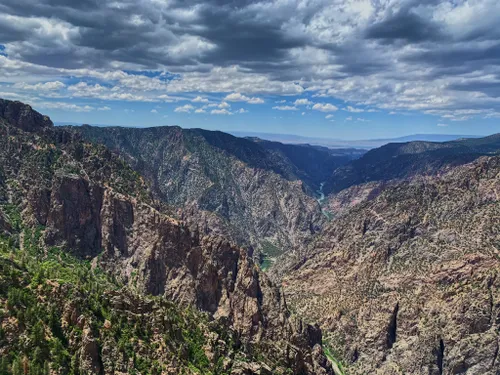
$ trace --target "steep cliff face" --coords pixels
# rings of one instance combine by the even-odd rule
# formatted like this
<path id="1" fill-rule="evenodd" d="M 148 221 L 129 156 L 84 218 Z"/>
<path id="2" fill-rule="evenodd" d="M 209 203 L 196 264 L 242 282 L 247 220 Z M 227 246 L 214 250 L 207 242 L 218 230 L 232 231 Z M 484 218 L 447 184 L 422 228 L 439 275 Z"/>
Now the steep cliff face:
<path id="1" fill-rule="evenodd" d="M 218 345 L 209 345 L 207 335 L 217 340 L 218 334 L 209 327 L 202 331 L 203 356 L 213 357 L 204 368 L 199 362 L 196 368 L 204 373 L 265 374 L 290 372 L 294 374 L 332 374 L 331 370 L 321 350 L 321 331 L 290 316 L 282 293 L 258 269 L 245 251 L 220 237 L 189 230 L 185 224 L 170 217 L 153 201 L 141 176 L 103 147 L 82 142 L 77 135 L 56 128 L 37 133 L 25 132 L 5 119 L 0 125 L 0 163 L 2 170 L 2 216 L 11 228 L 13 222 L 19 237 L 9 236 L 4 244 L 8 247 L 5 258 L 13 258 L 17 240 L 20 252 L 34 259 L 33 263 L 53 259 L 52 252 L 59 248 L 79 262 L 91 262 L 93 270 L 103 270 L 118 285 L 127 285 L 131 292 L 121 292 L 109 300 L 103 295 L 112 291 L 112 286 L 93 295 L 98 301 L 101 297 L 113 315 L 119 309 L 127 311 L 142 310 L 143 318 L 160 316 L 165 313 L 160 307 L 141 308 L 145 295 L 161 296 L 160 301 L 174 301 L 181 317 L 183 307 L 197 308 L 230 332 L 231 344 L 214 354 Z M 77 366 L 85 369 L 84 373 L 114 373 L 109 367 L 114 360 L 127 371 L 138 370 L 135 356 L 129 361 L 131 352 L 114 351 L 112 340 L 102 346 L 103 332 L 87 321 L 99 319 L 104 326 L 103 316 L 93 310 L 82 317 L 81 325 L 76 319 L 72 324 L 79 327 L 81 334 L 74 338 L 73 330 L 62 335 L 70 342 L 70 351 L 76 355 Z M 162 368 L 170 368 L 170 373 L 190 372 L 186 356 L 180 355 L 181 363 L 171 358 L 177 349 L 169 347 L 163 355 L 158 355 L 136 343 L 141 357 L 159 362 Z M 33 269 L 6 281 L 9 285 L 20 285 L 41 272 L 35 265 Z M 148 342 L 152 345 L 169 346 L 167 335 Z M 50 308 L 62 315 L 61 299 L 51 300 Z M 70 283 L 76 295 L 81 294 L 86 305 L 85 294 L 71 278 Z M 0 318 L 3 324 L 18 313 L 10 310 Z M 124 308 L 114 307 L 115 300 L 133 300 Z M 31 335 L 34 326 L 23 326 L 18 329 Z M 219 359 L 226 362 L 217 372 L 214 366 Z M 161 325 L 148 327 L 161 336 Z M 54 280 L 43 272 L 41 278 L 51 284 Z M 6 344 L 17 348 L 20 344 L 13 338 Z M 32 297 L 44 300 L 54 297 L 41 294 Z M 175 336 L 181 347 L 183 342 L 179 336 Z"/>
<path id="2" fill-rule="evenodd" d="M 29 105 L 16 101 L 12 101 L 0 99 L 0 117 L 9 123 L 27 132 L 34 132 L 42 130 L 44 128 L 49 128 L 53 126 L 53 124 L 49 117 L 41 115 L 41 114 L 33 110 Z"/>
<path id="3" fill-rule="evenodd" d="M 500 366 L 498 357 L 500 320 L 500 238 L 499 225 L 500 157 L 484 157 L 473 163 L 458 167 L 439 177 L 420 177 L 390 186 L 339 214 L 310 249 L 298 257 L 283 279 L 283 285 L 290 304 L 298 314 L 319 322 L 335 355 L 342 360 L 349 374 L 498 374 Z"/>
<path id="4" fill-rule="evenodd" d="M 324 223 L 324 217 L 313 195 L 324 175 L 319 170 L 332 170 L 331 160 L 339 165 L 347 162 L 348 157 L 331 155 L 321 150 L 311 149 L 309 159 L 316 168 L 300 166 L 292 156 L 309 149 L 305 146 L 287 146 L 284 151 L 268 144 L 235 137 L 221 132 L 212 132 L 199 129 L 183 129 L 176 127 L 163 127 L 143 129 L 117 128 L 100 128 L 85 126 L 72 129 L 90 140 L 102 143 L 119 154 L 150 181 L 156 197 L 169 204 L 182 210 L 182 217 L 191 222 L 207 223 L 207 228 L 216 228 L 218 232 L 230 237 L 240 244 L 250 245 L 258 249 L 264 249 L 268 243 L 282 252 L 307 243 L 312 235 L 319 230 Z M 290 147 L 300 148 L 292 153 Z"/>

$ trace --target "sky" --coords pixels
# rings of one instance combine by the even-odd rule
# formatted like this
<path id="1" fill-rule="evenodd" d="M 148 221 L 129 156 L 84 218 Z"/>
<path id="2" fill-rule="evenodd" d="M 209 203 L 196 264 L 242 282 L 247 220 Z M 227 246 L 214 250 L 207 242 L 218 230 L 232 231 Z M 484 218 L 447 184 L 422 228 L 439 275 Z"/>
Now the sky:
<path id="1" fill-rule="evenodd" d="M 24 101 L 51 117 L 52 121 L 132 126 L 176 125 L 228 131 L 250 131 L 345 139 L 364 139 L 430 133 L 480 135 L 500 132 L 500 0 L 443 1 L 427 0 L 273 0 L 258 1 L 236 0 L 121 0 L 2 0 L 0 4 L 0 98 Z"/>

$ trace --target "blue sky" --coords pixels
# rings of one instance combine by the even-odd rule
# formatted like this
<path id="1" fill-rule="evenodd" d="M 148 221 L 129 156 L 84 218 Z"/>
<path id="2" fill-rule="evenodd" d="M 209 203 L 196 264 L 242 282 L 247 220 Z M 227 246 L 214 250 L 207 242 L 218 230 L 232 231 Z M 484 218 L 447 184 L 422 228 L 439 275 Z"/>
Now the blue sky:
<path id="1" fill-rule="evenodd" d="M 96 2 L 4 0 L 0 8 L 0 97 L 24 101 L 51 117 L 53 121 L 132 126 L 176 125 L 230 131 L 251 131 L 346 139 L 366 139 L 427 133 L 485 135 L 500 131 L 500 2 L 493 0 L 416 1 L 384 2 L 365 0 L 332 1 L 328 0 L 200 1 L 125 0 Z"/>
<path id="2" fill-rule="evenodd" d="M 296 100 L 305 98 L 304 96 L 280 97 L 263 97 L 264 104 L 250 104 L 243 102 L 224 101 L 224 96 L 204 96 L 193 93 L 191 97 L 210 98 L 210 103 L 194 103 L 190 99 L 172 103 L 110 102 L 105 101 L 83 100 L 77 101 L 78 105 L 99 108 L 106 107 L 110 110 L 94 110 L 86 112 L 78 112 L 55 109 L 42 110 L 56 121 L 112 125 L 135 126 L 142 127 L 164 125 L 179 125 L 183 127 L 198 127 L 212 130 L 233 131 L 251 131 L 267 133 L 295 134 L 305 136 L 347 139 L 366 139 L 401 136 L 411 134 L 422 133 L 478 135 L 485 135 L 500 131 L 498 119 L 483 119 L 479 121 L 472 119 L 461 121 L 448 121 L 417 112 L 380 110 L 375 108 L 369 109 L 350 106 L 338 100 L 320 100 L 319 103 L 330 103 L 338 109 L 329 113 L 311 109 L 313 105 L 293 106 Z M 231 114 L 210 114 L 211 110 L 220 108 L 206 105 L 225 103 L 229 105 L 228 110 Z M 175 112 L 176 108 L 182 108 L 187 105 L 194 107 L 188 112 Z M 277 110 L 272 107 L 287 106 L 298 108 L 296 110 Z M 195 113 L 195 109 L 204 109 L 206 113 Z M 364 112 L 349 112 L 354 108 Z M 242 108 L 245 112 L 239 113 Z M 311 96 L 308 100 L 313 101 Z"/>

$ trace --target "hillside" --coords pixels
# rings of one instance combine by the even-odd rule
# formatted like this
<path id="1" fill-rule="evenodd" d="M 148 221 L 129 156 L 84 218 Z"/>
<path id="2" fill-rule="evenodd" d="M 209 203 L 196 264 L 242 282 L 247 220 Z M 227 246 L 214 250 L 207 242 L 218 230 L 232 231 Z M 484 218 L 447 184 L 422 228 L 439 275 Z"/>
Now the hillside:
<path id="1" fill-rule="evenodd" d="M 262 274 L 245 251 L 223 238 L 190 230 L 185 223 L 169 216 L 153 199 L 143 178 L 105 147 L 82 141 L 76 133 L 53 127 L 50 121 L 22 103 L 0 100 L 0 328 L 0 349 L 2 374 L 192 374 L 333 374 L 321 348 L 322 335 L 318 327 L 307 325 L 289 313 L 282 292 Z"/>
<path id="2" fill-rule="evenodd" d="M 449 168 L 471 162 L 482 156 L 496 154 L 500 151 L 500 135 L 496 134 L 488 137 L 480 138 L 463 139 L 446 142 L 423 142 L 393 143 L 371 150 L 360 158 L 336 169 L 327 181 L 324 189 L 327 194 L 335 193 L 352 186 L 374 181 L 388 181 L 394 179 L 401 179 L 421 174 L 426 175 L 432 175 Z"/>
<path id="3" fill-rule="evenodd" d="M 156 198 L 170 205 L 181 209 L 181 217 L 191 222 L 200 223 L 205 227 L 231 238 L 243 245 L 248 245 L 268 253 L 279 253 L 307 244 L 313 234 L 320 230 L 325 221 L 314 195 L 325 178 L 333 172 L 334 168 L 347 162 L 357 155 L 350 150 L 331 152 L 326 149 L 304 146 L 283 145 L 279 143 L 239 138 L 225 133 L 195 129 L 182 129 L 177 127 L 133 128 L 112 127 L 108 128 L 84 126 L 71 128 L 86 139 L 103 144 L 126 160 L 133 168 L 147 179 Z"/>
<path id="4" fill-rule="evenodd" d="M 289 263 L 282 284 L 290 305 L 298 315 L 320 322 L 332 351 L 343 364 L 347 374 L 470 374 L 497 375 L 499 370 L 500 320 L 500 199 L 500 156 L 480 157 L 471 163 L 458 166 L 439 176 L 421 176 L 387 186 L 370 199 L 342 211 L 325 229 L 316 241 Z M 479 144 L 490 143 L 490 139 L 473 141 Z"/>
<path id="5" fill-rule="evenodd" d="M 322 183 L 330 177 L 334 170 L 363 155 L 366 151 L 357 149 L 331 149 L 324 147 L 305 144 L 287 144 L 263 140 L 258 138 L 250 138 L 271 153 L 276 155 L 276 157 L 288 161 L 297 168 L 296 176 L 301 180 L 313 191 L 317 191 Z"/>

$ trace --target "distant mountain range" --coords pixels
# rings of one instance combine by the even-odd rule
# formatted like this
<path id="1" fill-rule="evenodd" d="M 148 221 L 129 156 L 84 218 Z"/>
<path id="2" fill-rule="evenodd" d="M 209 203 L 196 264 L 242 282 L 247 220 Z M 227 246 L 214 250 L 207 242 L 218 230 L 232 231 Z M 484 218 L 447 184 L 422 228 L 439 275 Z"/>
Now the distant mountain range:
<path id="1" fill-rule="evenodd" d="M 306 144 L 322 146 L 330 148 L 352 148 L 371 149 L 379 147 L 389 143 L 407 142 L 416 141 L 443 142 L 466 138 L 478 138 L 481 136 L 475 135 L 464 135 L 442 134 L 417 134 L 393 138 L 355 140 L 346 140 L 330 138 L 314 137 L 309 137 L 287 134 L 262 133 L 254 132 L 238 132 L 228 132 L 238 137 L 255 137 L 267 140 L 289 144 Z"/>
<path id="2" fill-rule="evenodd" d="M 395 179 L 401 179 L 417 175 L 432 175 L 449 168 L 471 162 L 482 156 L 495 155 L 500 152 L 500 134 L 495 134 L 487 137 L 477 138 L 466 138 L 444 142 L 438 142 L 418 141 L 402 143 L 390 143 L 378 148 L 369 151 L 360 158 L 336 169 L 325 185 L 325 193 L 335 193 L 355 185 L 373 181 L 387 181 Z"/>
<path id="3" fill-rule="evenodd" d="M 479 138 L 479 135 L 438 134 L 416 134 L 399 137 L 390 138 L 351 140 L 346 140 L 334 138 L 312 137 L 302 136 L 291 134 L 268 133 L 260 132 L 228 131 L 226 132 L 237 137 L 246 138 L 254 138 L 287 144 L 306 144 L 331 148 L 333 149 L 340 148 L 346 148 L 371 149 L 379 147 L 389 143 L 409 142 L 416 141 L 443 142 L 466 138 Z M 55 122 L 55 126 L 72 125 L 81 125 L 80 123 L 72 122 Z M 109 127 L 112 125 L 94 124 L 89 124 L 96 127 Z"/>

